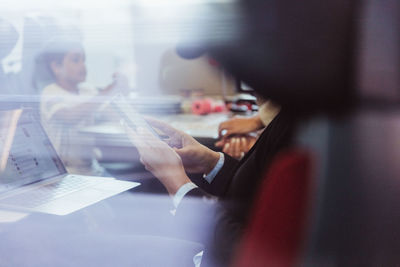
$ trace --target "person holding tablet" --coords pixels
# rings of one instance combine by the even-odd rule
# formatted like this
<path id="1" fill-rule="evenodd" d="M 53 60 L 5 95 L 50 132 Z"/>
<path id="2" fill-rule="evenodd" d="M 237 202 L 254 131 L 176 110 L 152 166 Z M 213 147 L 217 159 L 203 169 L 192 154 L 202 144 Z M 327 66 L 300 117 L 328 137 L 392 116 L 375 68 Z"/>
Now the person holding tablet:
<path id="1" fill-rule="evenodd" d="M 126 131 L 139 152 L 141 161 L 144 165 L 165 187 L 171 196 L 176 209 L 176 216 L 190 216 L 195 211 L 185 208 L 185 199 L 189 196 L 214 196 L 220 199 L 216 202 L 209 201 L 204 205 L 217 205 L 218 213 L 215 217 L 214 240 L 206 252 L 207 257 L 215 261 L 217 265 L 227 263 L 234 251 L 236 242 L 241 236 L 256 190 L 275 155 L 285 148 L 291 145 L 296 126 L 295 117 L 290 110 L 281 109 L 279 113 L 271 122 L 260 136 L 255 144 L 243 159 L 239 161 L 226 154 L 216 152 L 199 143 L 192 137 L 162 122 L 152 119 L 148 119 L 149 123 L 169 137 L 165 142 L 154 136 L 146 129 L 140 127 L 134 130 L 126 126 Z M 204 173 L 205 185 L 198 186 L 190 180 L 188 173 Z"/>

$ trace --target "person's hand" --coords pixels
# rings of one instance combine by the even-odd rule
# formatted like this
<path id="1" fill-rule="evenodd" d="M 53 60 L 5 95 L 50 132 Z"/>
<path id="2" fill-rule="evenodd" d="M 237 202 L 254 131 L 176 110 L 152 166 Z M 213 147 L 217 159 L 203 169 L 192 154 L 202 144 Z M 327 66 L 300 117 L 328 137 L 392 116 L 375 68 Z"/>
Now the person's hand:
<path id="1" fill-rule="evenodd" d="M 257 137 L 250 135 L 247 135 L 243 136 L 233 136 L 225 138 L 223 138 L 217 142 L 215 144 L 216 147 L 221 147 L 223 152 L 233 157 L 233 158 L 240 159 L 249 151 L 256 141 Z"/>
<path id="2" fill-rule="evenodd" d="M 130 86 L 129 85 L 129 81 L 127 76 L 119 72 L 117 72 L 113 74 L 114 88 L 121 92 L 122 94 L 127 95 L 131 90 Z"/>
<path id="3" fill-rule="evenodd" d="M 169 193 L 173 195 L 178 191 L 180 187 L 190 181 L 185 172 L 180 156 L 170 147 L 167 144 L 156 137 L 147 129 L 141 128 L 140 127 L 134 130 L 125 125 L 125 129 L 130 139 L 136 147 L 140 155 L 140 160 L 147 170 L 151 172 L 166 188 Z"/>
<path id="4" fill-rule="evenodd" d="M 116 94 L 118 92 L 125 94 L 130 91 L 128 79 L 126 76 L 120 73 L 116 72 L 117 73 L 114 73 L 112 77 L 113 79 L 112 83 L 107 86 L 102 90 L 100 92 L 101 95 L 107 95 L 107 96 Z"/>
<path id="5" fill-rule="evenodd" d="M 153 127 L 158 129 L 168 136 L 170 139 L 165 140 L 176 152 L 181 158 L 186 172 L 191 173 L 209 173 L 214 167 L 217 163 L 219 159 L 219 153 L 214 151 L 199 143 L 194 138 L 187 134 L 172 127 L 167 124 L 149 117 L 146 117 L 146 121 L 148 121 Z"/>
<path id="6" fill-rule="evenodd" d="M 236 134 L 245 134 L 256 131 L 264 127 L 264 126 L 258 115 L 251 117 L 235 117 L 224 122 L 220 123 L 218 131 L 219 131 L 219 135 L 220 137 L 225 136 L 225 137 Z"/>

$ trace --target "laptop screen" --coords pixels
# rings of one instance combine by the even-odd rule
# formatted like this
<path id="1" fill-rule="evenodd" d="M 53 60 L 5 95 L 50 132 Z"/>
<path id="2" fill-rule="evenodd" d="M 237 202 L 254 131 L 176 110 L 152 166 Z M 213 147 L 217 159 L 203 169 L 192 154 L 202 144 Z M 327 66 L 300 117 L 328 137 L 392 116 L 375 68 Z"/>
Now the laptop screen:
<path id="1" fill-rule="evenodd" d="M 9 111 L 0 111 L 0 192 L 2 192 L 41 180 L 50 178 L 67 172 L 50 142 L 49 138 L 40 124 L 29 111 L 15 110 Z"/>

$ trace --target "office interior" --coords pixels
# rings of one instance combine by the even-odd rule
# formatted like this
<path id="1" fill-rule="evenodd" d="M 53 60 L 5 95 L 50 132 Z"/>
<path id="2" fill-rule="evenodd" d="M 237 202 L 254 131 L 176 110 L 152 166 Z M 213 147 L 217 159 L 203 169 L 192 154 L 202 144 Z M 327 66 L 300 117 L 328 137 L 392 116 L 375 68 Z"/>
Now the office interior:
<path id="1" fill-rule="evenodd" d="M 65 2 L 16 0 L 0 3 L 0 240 L 0 266 L 396 266 L 400 265 L 400 172 L 398 161 L 400 157 L 400 5 L 397 0 L 330 0 L 326 1 L 256 0 L 130 0 L 98 1 L 86 0 Z M 21 200 L 14 206 L 3 200 L 63 175 L 83 175 L 94 184 L 105 181 L 114 191 L 81 205 L 77 202 L 58 214 L 52 209 L 32 209 L 35 200 Z M 189 170 L 185 155 L 178 151 L 192 142 L 219 154 L 207 172 Z M 280 107 L 267 123 L 248 133 L 240 132 L 224 135 L 223 123 L 236 118 L 252 121 L 261 117 L 265 103 L 273 103 Z M 173 169 L 174 160 L 175 154 L 190 182 L 172 192 L 161 176 Z M 233 179 L 217 185 L 212 179 L 223 175 L 234 176 L 254 157 L 256 168 L 238 185 Z M 179 139 L 180 147 L 172 142 L 173 136 L 155 125 L 170 125 L 193 139 Z M 289 132 L 290 141 L 282 145 L 273 143 L 281 140 L 278 128 Z M 265 155 L 258 152 L 267 133 L 270 147 L 264 145 Z M 150 166 L 151 159 L 165 169 L 159 172 Z M 54 201 L 55 195 L 44 192 L 44 201 Z M 159 151 L 164 144 L 170 151 L 166 156 Z M 224 168 L 232 160 L 240 167 Z M 157 152 L 148 158 L 149 146 Z"/>

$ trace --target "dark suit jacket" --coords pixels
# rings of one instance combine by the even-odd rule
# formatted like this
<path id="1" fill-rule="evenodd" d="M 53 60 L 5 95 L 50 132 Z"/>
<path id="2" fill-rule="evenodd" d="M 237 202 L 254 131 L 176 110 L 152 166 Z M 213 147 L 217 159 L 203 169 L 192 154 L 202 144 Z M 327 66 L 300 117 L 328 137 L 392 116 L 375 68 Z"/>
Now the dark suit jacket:
<path id="1" fill-rule="evenodd" d="M 218 203 L 214 205 L 217 211 L 215 215 L 213 225 L 214 229 L 211 234 L 212 238 L 209 248 L 206 253 L 211 257 L 216 265 L 223 265 L 228 263 L 234 250 L 243 228 L 246 224 L 246 219 L 251 208 L 252 202 L 262 178 L 267 170 L 273 158 L 278 152 L 291 145 L 295 126 L 294 116 L 290 112 L 282 110 L 267 127 L 263 132 L 255 144 L 242 160 L 238 161 L 226 154 L 224 165 L 210 185 L 203 183 L 200 187 L 189 192 L 187 196 L 207 196 L 211 195 L 220 197 Z M 191 216 L 187 214 L 197 212 L 190 208 L 186 209 L 183 201 L 178 208 L 177 214 L 180 216 Z"/>

